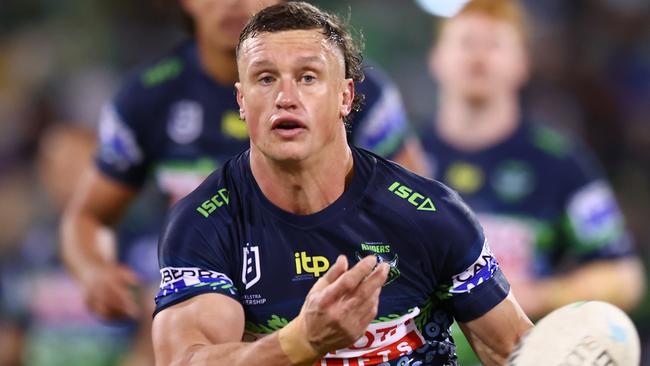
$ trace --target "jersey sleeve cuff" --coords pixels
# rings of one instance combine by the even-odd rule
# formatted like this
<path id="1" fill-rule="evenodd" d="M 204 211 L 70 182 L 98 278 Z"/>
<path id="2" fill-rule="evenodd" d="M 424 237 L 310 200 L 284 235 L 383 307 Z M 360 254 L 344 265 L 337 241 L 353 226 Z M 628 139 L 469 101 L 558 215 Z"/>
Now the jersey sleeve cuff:
<path id="1" fill-rule="evenodd" d="M 506 298 L 510 290 L 510 285 L 500 269 L 497 269 L 492 278 L 488 281 L 475 288 L 470 292 L 454 297 L 449 300 L 456 320 L 460 322 L 467 322 L 475 319 L 483 315 L 493 308 Z"/>
<path id="2" fill-rule="evenodd" d="M 232 298 L 238 302 L 242 302 L 237 292 L 225 290 L 217 287 L 207 286 L 202 286 L 186 290 L 181 294 L 173 294 L 162 297 L 157 297 L 156 302 L 156 307 L 153 313 L 152 317 L 154 317 L 161 311 L 167 308 L 185 301 L 202 294 L 218 294 L 227 296 Z"/>

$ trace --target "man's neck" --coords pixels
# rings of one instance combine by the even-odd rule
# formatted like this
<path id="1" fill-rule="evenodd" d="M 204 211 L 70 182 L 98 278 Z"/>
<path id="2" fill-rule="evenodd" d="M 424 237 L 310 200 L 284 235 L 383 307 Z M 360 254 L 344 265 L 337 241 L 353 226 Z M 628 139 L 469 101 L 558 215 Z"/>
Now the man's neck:
<path id="1" fill-rule="evenodd" d="M 330 205 L 342 195 L 353 176 L 353 160 L 350 148 L 346 144 L 335 154 L 324 154 L 298 162 L 278 162 L 270 159 L 258 150 L 251 148 L 251 167 L 253 175 L 261 190 L 267 199 L 280 208 L 293 214 L 306 215 L 318 212 Z"/>
<path id="2" fill-rule="evenodd" d="M 491 147 L 507 139 L 515 130 L 519 123 L 520 111 L 516 95 L 508 95 L 494 96 L 480 103 L 473 103 L 457 96 L 441 94 L 441 96 L 435 127 L 441 139 L 460 150 L 469 151 L 476 151 Z"/>
<path id="3" fill-rule="evenodd" d="M 235 50 L 225 50 L 216 48 L 210 44 L 206 37 L 197 37 L 197 40 L 199 59 L 204 70 L 209 76 L 220 84 L 229 85 L 233 85 L 238 79 Z"/>

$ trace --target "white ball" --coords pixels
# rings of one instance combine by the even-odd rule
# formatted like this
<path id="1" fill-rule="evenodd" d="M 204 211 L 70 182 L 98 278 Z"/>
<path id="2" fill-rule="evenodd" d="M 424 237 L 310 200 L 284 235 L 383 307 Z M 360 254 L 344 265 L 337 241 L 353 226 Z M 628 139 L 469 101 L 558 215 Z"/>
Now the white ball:
<path id="1" fill-rule="evenodd" d="M 570 304 L 555 310 L 539 321 L 536 325 L 525 337 L 510 357 L 507 364 L 513 366 L 545 365 L 550 366 L 636 366 L 640 364 L 640 343 L 637 331 L 629 317 L 619 308 L 606 302 L 596 301 L 589 301 Z"/>

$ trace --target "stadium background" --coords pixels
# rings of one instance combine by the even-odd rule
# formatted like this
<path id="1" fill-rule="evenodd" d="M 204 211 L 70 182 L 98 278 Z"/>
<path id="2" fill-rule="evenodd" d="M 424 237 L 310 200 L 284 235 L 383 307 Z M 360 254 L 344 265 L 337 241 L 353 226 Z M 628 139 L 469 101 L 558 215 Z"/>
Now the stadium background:
<path id="1" fill-rule="evenodd" d="M 3 0 L 0 4 L 0 253 L 2 272 L 6 272 L 15 252 L 33 233 L 30 229 L 35 220 L 48 215 L 57 220 L 39 182 L 35 161 L 40 135 L 51 125 L 64 122 L 94 128 L 102 104 L 116 89 L 125 72 L 140 64 L 153 60 L 184 36 L 172 18 L 169 4 L 140 1 L 69 0 L 64 2 L 49 0 Z M 533 69 L 532 79 L 524 93 L 524 101 L 533 114 L 552 123 L 558 128 L 581 137 L 594 149 L 614 187 L 646 266 L 650 263 L 650 69 L 650 3 L 643 0 L 550 0 L 542 1 L 526 0 L 533 28 L 531 48 Z M 350 14 L 351 23 L 364 35 L 367 57 L 386 69 L 400 86 L 414 124 L 422 123 L 422 117 L 431 111 L 436 88 L 427 75 L 426 57 L 434 30 L 435 19 L 418 8 L 413 1 L 377 0 L 339 1 L 312 1 L 343 16 Z M 632 315 L 644 340 L 645 364 L 650 364 L 650 294 Z"/>

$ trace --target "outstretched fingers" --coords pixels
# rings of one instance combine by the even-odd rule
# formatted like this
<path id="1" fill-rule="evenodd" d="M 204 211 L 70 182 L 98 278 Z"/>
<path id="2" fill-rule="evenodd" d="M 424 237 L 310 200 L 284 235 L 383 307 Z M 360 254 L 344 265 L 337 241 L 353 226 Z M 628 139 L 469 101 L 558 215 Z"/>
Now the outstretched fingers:
<path id="1" fill-rule="evenodd" d="M 359 286 L 347 295 L 345 300 L 351 308 L 358 308 L 366 311 L 368 307 L 368 303 L 372 301 L 378 302 L 379 295 L 382 287 L 386 280 L 389 268 L 388 264 L 380 263 L 371 274 L 366 277 Z"/>
<path id="2" fill-rule="evenodd" d="M 321 301 L 323 306 L 327 306 L 337 301 L 347 295 L 354 292 L 361 283 L 372 273 L 374 267 L 376 266 L 377 260 L 375 256 L 367 256 L 349 270 L 338 277 L 335 282 L 323 290 Z"/>
<path id="3" fill-rule="evenodd" d="M 312 287 L 310 292 L 314 293 L 320 291 L 324 289 L 329 285 L 333 283 L 342 275 L 348 270 L 348 263 L 347 258 L 343 255 L 339 255 L 335 262 L 325 274 L 325 275 L 318 280 Z"/>
<path id="4" fill-rule="evenodd" d="M 326 351 L 346 346 L 352 343 L 361 336 L 377 313 L 380 292 L 388 273 L 388 265 L 384 263 L 377 265 L 377 258 L 369 255 L 347 271 L 347 261 L 340 257 L 330 271 L 314 285 L 314 289 L 318 291 L 307 298 L 301 313 L 308 325 L 306 337 L 312 345 L 321 345 L 322 350 Z"/>
<path id="5" fill-rule="evenodd" d="M 385 282 L 387 278 L 389 270 L 389 265 L 385 263 L 379 263 L 376 267 L 372 273 L 366 277 L 364 281 L 360 284 L 356 290 L 357 295 L 364 298 L 370 296 L 377 290 L 381 289 Z"/>

